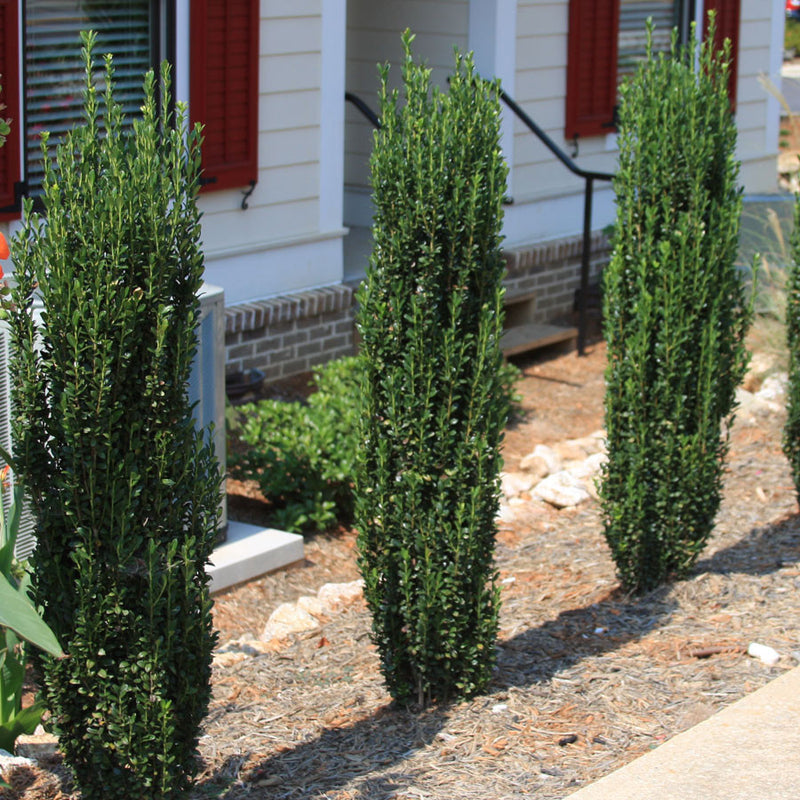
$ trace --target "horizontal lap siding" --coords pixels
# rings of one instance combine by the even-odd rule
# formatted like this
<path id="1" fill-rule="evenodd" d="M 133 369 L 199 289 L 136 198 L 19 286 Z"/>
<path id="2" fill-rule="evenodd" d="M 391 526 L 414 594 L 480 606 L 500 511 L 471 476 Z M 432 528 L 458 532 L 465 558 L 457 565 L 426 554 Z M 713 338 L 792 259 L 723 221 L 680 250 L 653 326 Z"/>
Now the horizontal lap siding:
<path id="1" fill-rule="evenodd" d="M 275 243 L 317 233 L 319 226 L 322 0 L 262 0 L 260 26 L 258 141 L 258 182 L 245 211 L 241 209 L 241 189 L 206 194 L 201 199 L 204 244 L 207 254 L 222 253 L 231 248 Z"/>
<path id="2" fill-rule="evenodd" d="M 377 112 L 378 64 L 388 62 L 392 65 L 390 76 L 392 86 L 400 86 L 399 76 L 402 60 L 401 33 L 408 27 L 415 35 L 413 47 L 416 58 L 425 60 L 433 71 L 433 81 L 440 86 L 446 86 L 447 77 L 452 71 L 454 46 L 466 52 L 468 39 L 469 0 L 349 0 L 348 5 L 346 83 L 347 90 L 359 96 Z M 345 119 L 345 185 L 366 190 L 370 187 L 368 163 L 372 147 L 372 128 L 355 108 L 348 104 Z"/>
<path id="3" fill-rule="evenodd" d="M 517 14 L 515 99 L 531 118 L 561 147 L 569 154 L 573 151 L 572 143 L 564 140 L 568 19 L 568 1 L 554 2 L 550 0 L 519 0 Z M 515 120 L 514 163 L 513 185 L 515 202 L 538 199 L 549 196 L 583 192 L 583 181 L 573 176 L 519 120 Z M 614 155 L 606 152 L 605 136 L 581 139 L 578 164 L 586 169 L 608 170 L 613 168 Z"/>
<path id="4" fill-rule="evenodd" d="M 766 155 L 777 153 L 777 142 L 767 142 L 768 112 L 768 95 L 759 82 L 759 74 L 769 74 L 770 56 L 769 43 L 772 24 L 771 11 L 774 4 L 760 0 L 741 0 L 741 23 L 739 39 L 738 74 L 736 117 L 739 134 L 739 156 L 743 162 L 762 158 Z M 774 191 L 776 187 L 774 173 L 762 186 L 756 187 L 758 191 Z M 743 171 L 747 177 L 746 166 Z"/>
<path id="5" fill-rule="evenodd" d="M 519 0 L 517 15 L 515 98 L 522 107 L 569 154 L 574 146 L 564 139 L 568 18 L 568 0 Z M 773 3 L 762 0 L 742 0 L 739 46 L 737 97 L 737 122 L 739 129 L 739 156 L 744 163 L 743 175 L 749 176 L 747 190 L 758 191 L 770 190 L 770 176 L 756 184 L 747 168 L 747 161 L 755 163 L 772 155 L 778 143 L 766 142 L 768 98 L 758 81 L 759 74 L 770 72 L 770 35 Z M 572 176 L 520 122 L 516 120 L 514 150 L 514 196 L 517 203 L 574 191 L 582 193 L 583 181 Z M 577 163 L 585 169 L 614 171 L 616 151 L 607 151 L 607 137 L 600 136 L 580 139 Z"/>

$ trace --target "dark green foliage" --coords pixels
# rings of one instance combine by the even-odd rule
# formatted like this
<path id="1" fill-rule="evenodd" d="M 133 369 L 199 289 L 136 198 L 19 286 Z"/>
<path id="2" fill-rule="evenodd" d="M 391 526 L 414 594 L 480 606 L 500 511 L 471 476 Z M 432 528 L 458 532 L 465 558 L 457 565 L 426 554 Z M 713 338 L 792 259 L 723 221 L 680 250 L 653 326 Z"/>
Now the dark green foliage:
<path id="1" fill-rule="evenodd" d="M 788 268 L 786 307 L 786 331 L 789 359 L 789 381 L 787 397 L 787 407 L 788 415 L 784 430 L 783 449 L 790 464 L 797 493 L 800 498 L 800 195 L 795 197 L 794 212 L 794 225 L 791 241 L 792 256 Z"/>
<path id="2" fill-rule="evenodd" d="M 506 169 L 499 151 L 499 112 L 496 88 L 474 75 L 470 58 L 458 57 L 448 95 L 430 87 L 430 71 L 412 62 L 409 34 L 405 35 L 405 105 L 386 87 L 387 69 L 382 70 L 381 122 L 371 162 L 375 207 L 375 245 L 366 282 L 360 294 L 359 326 L 366 365 L 361 451 L 357 477 L 356 517 L 366 598 L 373 617 L 373 633 L 390 693 L 400 702 L 424 704 L 474 694 L 486 686 L 494 662 L 499 602 L 493 558 L 502 429 L 509 409 L 501 387 L 502 265 L 499 248 Z"/>
<path id="3" fill-rule="evenodd" d="M 316 389 L 306 403 L 266 400 L 236 408 L 238 422 L 232 432 L 251 448 L 244 454 L 230 453 L 231 473 L 236 478 L 258 480 L 263 495 L 274 505 L 272 524 L 283 530 L 326 529 L 339 522 L 352 522 L 354 466 L 358 445 L 358 422 L 362 372 L 359 358 L 348 357 L 315 369 L 313 383 Z"/>
<path id="4" fill-rule="evenodd" d="M 153 74 L 145 79 L 145 103 L 132 138 L 123 133 L 121 110 L 112 97 L 112 67 L 108 57 L 105 114 L 101 115 L 90 67 L 93 35 L 86 36 L 86 124 L 74 130 L 45 171 L 44 186 L 45 223 L 26 205 L 25 226 L 12 245 L 18 282 L 12 296 L 17 308 L 11 317 L 15 357 L 13 362 L 15 454 L 37 521 L 38 546 L 34 556 L 34 594 L 68 656 L 43 659 L 45 690 L 66 759 L 86 800 L 117 798 L 176 798 L 184 795 L 195 771 L 198 727 L 208 707 L 211 654 L 214 640 L 205 567 L 215 539 L 219 499 L 218 468 L 205 435 L 195 430 L 186 390 L 193 355 L 203 261 L 199 246 L 199 214 L 195 205 L 199 165 L 199 131 L 187 132 L 182 108 L 176 128 L 156 106 Z M 40 325 L 31 307 L 35 293 L 44 305 Z M 168 70 L 161 77 L 163 95 L 168 93 Z"/>
<path id="5" fill-rule="evenodd" d="M 312 384 L 314 390 L 306 403 L 268 399 L 236 407 L 230 433 L 249 448 L 244 452 L 233 448 L 228 457 L 231 475 L 237 479 L 258 481 L 262 494 L 273 504 L 271 524 L 280 529 L 291 531 L 323 530 L 337 524 L 349 524 L 353 520 L 355 465 L 361 441 L 359 426 L 364 375 L 364 359 L 356 356 L 336 360 L 315 369 Z M 511 410 L 518 401 L 514 386 L 521 373 L 513 364 L 504 361 L 500 368 L 501 395 Z"/>
<path id="6" fill-rule="evenodd" d="M 728 60 L 715 57 L 711 47 L 678 49 L 673 38 L 672 55 L 648 56 L 633 81 L 622 88 L 619 168 L 615 182 L 617 209 L 614 252 L 604 278 L 604 333 L 609 348 L 605 408 L 609 455 L 602 488 L 606 536 L 625 588 L 642 592 L 672 577 L 686 575 L 711 534 L 718 506 L 728 439 L 721 422 L 733 411 L 736 386 L 743 377 L 747 361 L 744 339 L 752 313 L 745 300 L 742 277 L 735 268 L 741 200 L 735 157 L 736 131 L 727 94 Z"/>

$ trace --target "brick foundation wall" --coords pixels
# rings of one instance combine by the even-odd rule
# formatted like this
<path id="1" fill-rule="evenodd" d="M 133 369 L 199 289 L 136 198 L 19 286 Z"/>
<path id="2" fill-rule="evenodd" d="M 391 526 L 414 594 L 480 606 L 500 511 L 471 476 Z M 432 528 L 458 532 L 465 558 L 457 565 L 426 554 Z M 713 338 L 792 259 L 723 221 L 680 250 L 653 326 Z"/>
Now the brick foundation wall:
<path id="1" fill-rule="evenodd" d="M 264 372 L 266 380 L 275 380 L 310 370 L 314 366 L 342 356 L 352 354 L 354 350 L 354 300 L 352 287 L 340 285 L 230 307 L 226 309 L 226 374 L 258 369 Z"/>
<path id="2" fill-rule="evenodd" d="M 534 293 L 536 297 L 529 322 L 546 323 L 572 316 L 575 290 L 580 286 L 582 251 L 582 237 L 578 236 L 519 248 L 504 253 L 508 272 L 505 281 L 507 301 L 513 301 L 514 297 Z M 610 256 L 610 247 L 608 239 L 601 231 L 592 235 L 590 255 L 590 283 L 596 282 Z"/>
<path id="3" fill-rule="evenodd" d="M 351 286 L 338 285 L 226 308 L 226 374 L 258 369 L 263 372 L 267 381 L 273 381 L 310 370 L 314 366 L 354 352 L 354 292 Z M 515 248 L 504 253 L 508 271 L 505 282 L 507 300 L 513 302 L 514 297 L 534 295 L 526 310 L 529 322 L 546 323 L 571 317 L 573 309 L 574 293 L 580 283 L 582 236 Z M 595 233 L 592 238 L 590 275 L 592 282 L 596 280 L 609 257 L 609 242 L 603 233 Z"/>

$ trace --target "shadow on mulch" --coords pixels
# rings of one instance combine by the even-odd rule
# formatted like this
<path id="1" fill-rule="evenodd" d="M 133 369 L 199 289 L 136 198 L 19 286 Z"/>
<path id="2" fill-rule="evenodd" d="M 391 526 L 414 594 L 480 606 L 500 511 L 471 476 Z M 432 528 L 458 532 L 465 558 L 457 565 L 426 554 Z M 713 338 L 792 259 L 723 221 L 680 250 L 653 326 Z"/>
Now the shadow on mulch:
<path id="1" fill-rule="evenodd" d="M 752 575 L 765 575 L 788 565 L 800 562 L 800 514 L 793 514 L 774 523 L 753 529 L 750 533 L 731 546 L 720 550 L 707 558 L 699 560 L 695 567 L 695 573 L 710 572 L 725 575 L 733 573 L 740 573 Z"/>
<path id="2" fill-rule="evenodd" d="M 248 785 L 262 798 L 322 797 L 364 775 L 401 763 L 414 752 L 431 744 L 448 719 L 448 707 L 444 705 L 419 713 L 386 706 L 352 725 L 326 730 L 313 740 L 292 746 L 260 763 L 248 776 Z M 639 639 L 668 620 L 677 603 L 670 599 L 671 586 L 663 586 L 637 598 L 625 594 L 619 589 L 612 590 L 604 598 L 583 607 L 564 611 L 555 618 L 510 639 L 498 642 L 498 666 L 486 696 L 477 700 L 476 714 L 493 704 L 492 696 L 512 688 L 544 683 L 585 658 L 603 655 Z M 693 574 L 714 573 L 766 574 L 800 560 L 800 515 L 795 515 L 755 530 L 736 543 L 698 562 Z M 378 791 L 410 789 L 416 775 L 405 769 L 394 774 L 384 772 L 365 781 L 357 796 L 366 799 Z M 241 793 L 230 785 L 236 777 L 223 767 L 212 777 L 198 785 L 197 789 L 216 789 L 220 798 L 235 798 Z"/>
<path id="3" fill-rule="evenodd" d="M 418 713 L 385 706 L 367 718 L 350 725 L 325 730 L 314 740 L 291 747 L 259 764 L 248 774 L 248 784 L 259 798 L 322 797 L 364 774 L 401 762 L 413 752 L 430 744 L 445 724 L 448 714 L 446 707 L 437 707 Z M 393 790 L 410 789 L 415 777 L 412 771 L 407 771 L 395 777 L 383 773 L 360 789 L 364 798 L 370 797 L 369 786 L 378 781 L 385 790 L 390 783 Z M 206 781 L 196 784 L 196 790 L 229 786 L 235 776 L 223 768 Z M 228 792 L 212 795 L 221 798 L 239 797 L 237 787 L 231 787 Z"/>

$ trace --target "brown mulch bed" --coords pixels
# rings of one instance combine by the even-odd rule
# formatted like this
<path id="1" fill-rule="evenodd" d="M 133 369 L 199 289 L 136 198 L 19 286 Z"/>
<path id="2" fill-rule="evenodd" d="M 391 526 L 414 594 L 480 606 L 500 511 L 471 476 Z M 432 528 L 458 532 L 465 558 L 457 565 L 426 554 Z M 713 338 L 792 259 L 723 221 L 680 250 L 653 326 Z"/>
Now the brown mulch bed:
<path id="1" fill-rule="evenodd" d="M 796 665 L 800 656 L 800 519 L 789 469 L 779 447 L 784 413 L 774 412 L 738 420 L 734 426 L 724 500 L 715 534 L 690 578 L 640 597 L 627 597 L 618 587 L 595 501 L 561 512 L 532 499 L 512 523 L 501 523 L 496 554 L 504 594 L 496 673 L 486 693 L 470 701 L 417 714 L 394 708 L 383 686 L 364 605 L 352 605 L 309 634 L 294 637 L 272 651 L 214 669 L 212 705 L 200 741 L 202 771 L 192 797 L 338 800 L 562 798 L 653 748 Z M 511 470 L 536 445 L 586 435 L 602 426 L 604 348 L 596 344 L 585 359 L 572 354 L 523 361 L 523 415 L 507 430 L 506 465 Z M 241 638 L 257 638 L 272 610 L 280 603 L 315 593 L 322 584 L 356 579 L 354 534 L 341 531 L 307 538 L 304 563 L 217 595 L 214 612 L 222 644 Z M 232 483 L 231 509 L 257 520 L 261 502 L 254 487 Z M 781 652 L 781 661 L 771 668 L 744 653 L 754 640 Z M 59 797 L 58 793 L 22 793 L 18 797 Z"/>
<path id="2" fill-rule="evenodd" d="M 278 650 L 215 670 L 214 700 L 200 747 L 206 767 L 194 796 L 334 799 L 443 798 L 562 798 L 698 722 L 796 664 L 800 641 L 800 527 L 791 476 L 780 449 L 781 412 L 738 421 L 734 427 L 724 503 L 714 537 L 690 578 L 636 599 L 619 591 L 595 502 L 562 512 L 532 500 L 514 524 L 501 524 L 496 558 L 504 591 L 497 669 L 488 692 L 471 701 L 418 714 L 394 709 L 383 687 L 364 606 L 349 608 L 309 635 L 296 637 Z M 523 362 L 523 417 L 510 427 L 506 440 L 506 468 L 511 469 L 536 445 L 585 435 L 601 427 L 604 350 L 600 344 L 583 360 L 572 354 Z M 309 538 L 305 564 L 217 596 L 216 614 L 223 638 L 256 637 L 278 603 L 314 593 L 322 583 L 357 578 L 352 533 Z M 784 656 L 774 668 L 748 657 L 744 652 L 751 641 L 769 644 Z"/>

